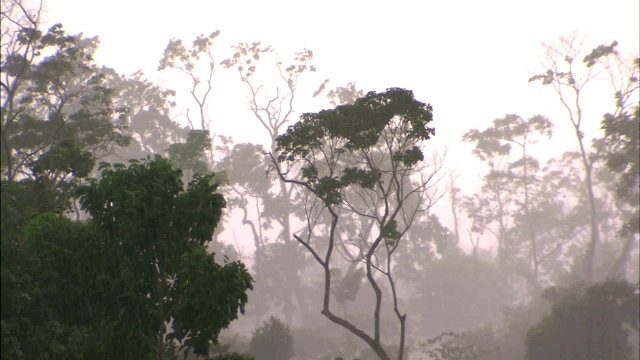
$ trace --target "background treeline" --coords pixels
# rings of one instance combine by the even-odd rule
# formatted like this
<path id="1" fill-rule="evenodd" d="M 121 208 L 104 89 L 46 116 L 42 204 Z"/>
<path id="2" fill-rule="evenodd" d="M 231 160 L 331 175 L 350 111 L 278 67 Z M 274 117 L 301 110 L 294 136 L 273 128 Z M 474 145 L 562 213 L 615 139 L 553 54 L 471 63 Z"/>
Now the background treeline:
<path id="1" fill-rule="evenodd" d="M 431 106 L 403 88 L 367 93 L 352 83 L 331 89 L 327 80 L 312 94 L 301 93 L 300 82 L 315 69 L 312 51 L 304 49 L 286 61 L 262 43 L 239 43 L 228 52 L 214 48 L 219 30 L 190 42 L 170 39 L 157 69 L 189 78 L 192 88 L 172 90 L 154 84 L 141 72 L 126 76 L 93 61 L 99 39 L 67 34 L 61 25 L 40 29 L 42 11 L 15 0 L 2 0 L 1 122 L 2 358 L 206 358 L 305 359 L 404 358 L 415 359 L 631 359 L 638 356 L 639 154 L 638 57 L 624 57 L 613 43 L 586 49 L 580 36 L 572 33 L 544 46 L 541 72 L 529 80 L 554 90 L 566 112 L 564 120 L 574 131 L 575 152 L 555 153 L 547 145 L 556 124 L 543 115 L 504 114 L 484 129 L 468 129 L 462 140 L 474 147 L 469 161 L 479 161 L 482 171 L 475 186 L 456 181 L 464 169 L 446 170 L 446 151 L 427 146 L 439 124 Z M 270 141 L 264 144 L 234 143 L 231 137 L 216 133 L 216 125 L 207 112 L 217 69 L 236 72 L 248 98 L 249 115 Z M 583 100 L 591 87 L 611 88 L 611 107 L 606 114 L 585 114 Z M 299 115 L 293 109 L 309 98 L 325 98 L 327 110 Z"/>

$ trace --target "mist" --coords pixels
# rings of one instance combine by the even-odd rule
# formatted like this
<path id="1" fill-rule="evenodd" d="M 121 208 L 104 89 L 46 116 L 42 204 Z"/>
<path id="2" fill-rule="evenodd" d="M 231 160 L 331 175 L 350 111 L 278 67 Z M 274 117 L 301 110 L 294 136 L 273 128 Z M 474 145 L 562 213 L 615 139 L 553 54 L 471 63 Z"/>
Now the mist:
<path id="1" fill-rule="evenodd" d="M 155 34 L 155 61 L 134 72 L 103 63 L 99 34 L 70 33 L 47 14 L 45 5 L 27 1 L 2 0 L 2 358 L 247 359 L 384 359 L 633 359 L 639 357 L 640 230 L 638 49 L 611 39 L 599 43 L 577 31 L 517 39 L 519 48 L 535 49 L 535 61 L 507 66 L 491 86 L 498 88 L 516 78 L 532 92 L 511 91 L 518 102 L 497 101 L 490 91 L 479 93 L 465 106 L 464 92 L 438 91 L 414 80 L 422 76 L 434 78 L 432 67 L 393 77 L 395 65 L 377 69 L 379 77 L 345 80 L 344 72 L 321 66 L 346 55 L 316 52 L 299 40 L 274 40 L 283 50 L 257 39 L 231 43 L 225 29 L 207 28 L 198 36 Z M 456 73 L 456 62 L 438 62 L 441 72 Z M 458 77 L 450 78 L 439 89 L 450 89 Z M 456 109 L 480 102 L 479 110 Z M 390 45 L 385 57 L 398 50 Z M 346 58 L 340 66 L 355 66 Z"/>

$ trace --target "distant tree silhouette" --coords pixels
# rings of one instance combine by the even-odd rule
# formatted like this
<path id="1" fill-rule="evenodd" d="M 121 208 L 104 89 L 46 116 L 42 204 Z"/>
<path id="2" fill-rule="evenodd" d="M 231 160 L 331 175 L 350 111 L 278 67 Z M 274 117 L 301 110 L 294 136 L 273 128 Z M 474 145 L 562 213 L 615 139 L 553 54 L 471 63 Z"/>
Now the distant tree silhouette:
<path id="1" fill-rule="evenodd" d="M 545 290 L 543 297 L 553 302 L 550 312 L 540 322 L 529 329 L 525 339 L 525 360 L 537 360 L 550 359 L 561 360 L 632 359 L 632 350 L 628 340 L 630 328 L 638 330 L 639 303 L 638 286 L 619 281 L 609 280 L 588 287 L 578 284 L 568 288 L 560 288 L 552 287 Z"/>

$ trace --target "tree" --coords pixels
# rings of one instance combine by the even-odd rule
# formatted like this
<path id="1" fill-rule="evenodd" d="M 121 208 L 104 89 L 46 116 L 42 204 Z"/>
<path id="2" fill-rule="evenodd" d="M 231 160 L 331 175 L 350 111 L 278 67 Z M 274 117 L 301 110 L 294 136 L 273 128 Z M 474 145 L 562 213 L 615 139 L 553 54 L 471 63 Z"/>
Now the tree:
<path id="1" fill-rule="evenodd" d="M 461 333 L 449 332 L 442 333 L 434 338 L 428 340 L 423 346 L 427 348 L 427 354 L 434 360 L 479 360 L 484 359 L 486 354 L 491 354 L 494 350 L 496 340 L 491 328 L 484 327 L 474 330 Z"/>
<path id="2" fill-rule="evenodd" d="M 211 139 L 207 130 L 191 130 L 188 134 L 185 143 L 177 142 L 172 144 L 167 148 L 166 152 L 175 167 L 181 169 L 187 173 L 187 179 L 192 179 L 195 174 L 205 174 L 208 170 L 208 165 L 205 160 L 205 151 L 211 149 Z"/>
<path id="3" fill-rule="evenodd" d="M 242 263 L 225 261 L 224 265 L 218 264 L 205 248 L 221 215 L 225 200 L 215 190 L 212 174 L 199 176 L 184 191 L 179 170 L 174 170 L 167 159 L 132 161 L 131 166 L 103 164 L 101 181 L 94 179 L 80 190 L 82 207 L 92 215 L 86 222 L 74 222 L 54 212 L 60 205 L 45 201 L 48 189 L 31 180 L 2 183 L 2 358 L 38 358 L 44 356 L 59 358 L 164 358 L 177 342 L 182 350 L 200 355 L 207 354 L 210 344 L 216 342 L 219 332 L 242 312 L 247 301 L 247 290 L 252 289 L 252 279 Z"/>
<path id="4" fill-rule="evenodd" d="M 627 238 L 620 254 L 609 272 L 610 277 L 625 279 L 625 267 L 634 242 L 640 232 L 639 177 L 639 155 L 640 151 L 639 138 L 640 108 L 636 107 L 631 113 L 625 112 L 617 115 L 613 114 L 606 114 L 601 123 L 607 139 L 607 152 L 604 156 L 606 165 L 608 169 L 619 175 L 614 185 L 615 196 L 622 209 L 628 214 L 623 221 L 619 235 Z M 640 59 L 635 64 L 640 67 Z"/>
<path id="5" fill-rule="evenodd" d="M 519 248 L 514 244 L 505 244 L 508 233 L 517 238 L 511 241 L 527 241 L 528 247 L 526 262 L 530 263 L 530 269 L 523 273 L 532 289 L 536 289 L 539 285 L 540 267 L 546 258 L 564 244 L 562 240 L 553 241 L 549 244 L 544 242 L 544 226 L 539 220 L 544 210 L 544 194 L 540 189 L 540 166 L 538 161 L 530 155 L 530 145 L 536 143 L 538 136 L 551 138 L 553 125 L 547 118 L 539 115 L 526 119 L 514 114 L 508 114 L 503 118 L 495 119 L 491 127 L 481 131 L 474 129 L 464 135 L 463 140 L 477 144 L 473 154 L 490 165 L 490 172 L 485 178 L 484 188 L 492 190 L 467 199 L 466 206 L 473 223 L 472 231 L 481 234 L 487 230 L 491 233 L 490 224 L 496 221 L 499 225 L 498 236 L 498 257 L 504 272 L 505 260 L 514 256 L 513 252 L 505 253 L 508 248 Z M 520 154 L 512 162 L 510 157 L 512 146 L 518 147 Z M 509 219 L 514 226 L 509 230 L 506 225 Z M 515 203 L 515 209 L 507 205 Z M 501 164 L 500 158 L 505 159 Z"/>
<path id="6" fill-rule="evenodd" d="M 264 322 L 262 326 L 254 331 L 252 337 L 250 344 L 250 351 L 254 356 L 256 360 L 288 360 L 294 356 L 294 339 L 290 332 L 288 326 L 273 316 Z"/>
<path id="7" fill-rule="evenodd" d="M 32 9 L 21 1 L 14 0 L 2 2 L 2 59 L 0 63 L 1 118 L 0 161 L 2 169 L 2 178 L 10 182 L 31 178 L 41 186 L 49 187 L 49 194 L 69 205 L 60 210 L 65 211 L 76 205 L 72 195 L 74 187 L 93 170 L 95 160 L 114 154 L 116 150 L 129 144 L 130 139 L 127 129 L 127 109 L 116 104 L 114 92 L 108 85 L 109 74 L 96 66 L 93 61 L 93 55 L 99 43 L 98 38 L 85 38 L 81 35 L 67 35 L 60 24 L 55 25 L 45 32 L 39 29 L 41 7 Z"/>
<path id="8" fill-rule="evenodd" d="M 382 342 L 380 319 L 383 294 L 381 281 L 387 283 L 389 298 L 399 325 L 398 360 L 404 357 L 405 327 L 406 315 L 400 311 L 393 272 L 393 256 L 418 214 L 427 210 L 438 197 L 434 190 L 441 165 L 441 158 L 431 163 L 426 161 L 421 147 L 434 133 L 434 129 L 428 126 L 432 119 L 432 106 L 415 100 L 411 91 L 393 88 L 381 93 L 371 92 L 351 105 L 345 105 L 315 113 L 304 114 L 299 122 L 288 128 L 286 133 L 277 138 L 277 157 L 271 153 L 274 169 L 283 181 L 295 185 L 302 195 L 305 203 L 306 228 L 293 236 L 313 257 L 323 270 L 324 284 L 322 314 L 331 321 L 359 337 L 382 359 L 391 359 Z M 373 334 L 368 333 L 331 310 L 333 252 L 353 248 L 365 270 L 366 278 L 375 298 L 373 313 Z M 361 227 L 345 226 L 347 219 Z"/>
<path id="9" fill-rule="evenodd" d="M 525 341 L 526 349 L 525 359 L 529 360 L 548 359 L 566 360 L 591 359 L 632 359 L 632 351 L 627 339 L 631 329 L 638 331 L 639 302 L 638 287 L 625 282 L 610 280 L 590 286 L 578 284 L 568 288 L 548 288 L 542 296 L 553 303 L 550 312 L 528 331 Z"/>
<path id="10" fill-rule="evenodd" d="M 242 312 L 247 301 L 246 291 L 252 288 L 252 279 L 241 262 L 230 262 L 223 266 L 215 263 L 211 254 L 206 253 L 204 245 L 211 239 L 214 230 L 220 219 L 225 203 L 223 197 L 215 192 L 217 184 L 212 181 L 214 174 L 196 175 L 187 190 L 183 190 L 180 170 L 174 170 L 168 160 L 158 157 L 153 160 L 132 160 L 129 166 L 101 164 L 101 181 L 93 180 L 81 189 L 81 207 L 90 213 L 98 229 L 107 236 L 107 249 L 117 258 L 124 282 L 122 290 L 125 294 L 115 306 L 121 306 L 124 314 L 132 318 L 118 319 L 125 322 L 134 319 L 153 332 L 145 334 L 147 343 L 155 336 L 157 342 L 152 352 L 162 359 L 166 342 L 175 339 L 181 344 L 180 348 L 188 348 L 200 355 L 207 353 L 210 341 L 215 343 L 220 330 L 236 319 L 238 310 Z M 167 321 L 172 324 L 173 330 L 165 339 Z"/>
<path id="11" fill-rule="evenodd" d="M 597 216 L 597 204 L 593 178 L 593 167 L 604 147 L 606 138 L 602 138 L 595 147 L 595 152 L 590 154 L 588 149 L 585 145 L 584 125 L 588 118 L 583 111 L 583 97 L 585 88 L 604 71 L 613 88 L 614 100 L 614 111 L 610 114 L 614 118 L 627 111 L 638 88 L 638 67 L 632 65 L 627 61 L 623 60 L 616 50 L 618 43 L 615 41 L 608 45 L 600 45 L 584 56 L 582 61 L 585 67 L 583 75 L 579 75 L 581 71 L 576 68 L 576 61 L 579 57 L 583 49 L 584 38 L 575 33 L 560 37 L 558 42 L 554 43 L 543 44 L 545 51 L 545 57 L 543 65 L 545 71 L 530 78 L 529 82 L 539 81 L 544 85 L 550 85 L 558 95 L 563 106 L 567 110 L 568 118 L 574 130 L 579 150 L 584 176 L 583 180 L 588 196 L 590 228 L 590 239 L 584 254 L 584 276 L 588 281 L 592 281 L 596 250 L 600 239 L 599 220 Z"/>
<path id="12" fill-rule="evenodd" d="M 638 209 L 639 162 L 640 143 L 639 140 L 640 107 L 636 107 L 631 113 L 623 113 L 617 116 L 610 114 L 606 114 L 602 121 L 602 129 L 604 130 L 607 141 L 608 152 L 604 155 L 605 159 L 605 163 L 608 169 L 619 174 L 619 178 L 615 185 L 616 197 L 636 210 L 633 218 L 629 219 L 625 225 L 626 231 L 636 233 L 640 232 L 638 228 Z"/>
<path id="13" fill-rule="evenodd" d="M 98 39 L 67 35 L 60 24 L 54 25 L 45 33 L 39 30 L 37 20 L 27 26 L 4 30 L 5 24 L 15 24 L 10 14 L 3 12 L 3 57 L 0 69 L 2 74 L 2 156 L 3 178 L 11 180 L 29 175 L 28 170 L 33 162 L 42 154 L 64 151 L 66 156 L 83 156 L 81 152 L 88 152 L 98 159 L 113 152 L 115 147 L 128 145 L 129 139 L 126 130 L 125 109 L 114 107 L 112 90 L 105 86 L 105 76 L 93 62 L 92 56 L 98 45 Z"/>
<path id="14" fill-rule="evenodd" d="M 232 192 L 240 200 L 233 203 L 243 212 L 243 224 L 249 226 L 254 236 L 256 249 L 254 265 L 258 284 L 256 295 L 262 297 L 257 306 L 269 307 L 272 303 L 285 309 L 284 320 L 289 324 L 293 323 L 294 307 L 299 310 L 301 321 L 308 322 L 311 317 L 304 295 L 306 290 L 301 279 L 305 265 L 304 256 L 300 251 L 292 237 L 292 217 L 301 213 L 300 204 L 293 187 L 276 179 L 277 184 L 272 184 L 273 178 L 267 183 L 251 174 L 249 183 L 244 177 L 230 177 Z M 276 153 L 276 140 L 293 117 L 295 112 L 294 106 L 298 93 L 299 82 L 302 76 L 310 72 L 315 72 L 315 67 L 311 64 L 313 51 L 306 49 L 295 53 L 293 61 L 287 66 L 277 59 L 273 59 L 275 50 L 269 46 L 264 46 L 259 42 L 250 43 L 242 43 L 232 46 L 233 56 L 220 62 L 223 67 L 237 70 L 240 79 L 248 91 L 248 103 L 253 116 L 268 134 L 271 141 L 267 146 L 271 153 Z M 247 160 L 266 169 L 264 152 L 261 148 L 247 144 L 242 144 L 233 149 L 228 160 L 234 162 L 233 157 L 244 154 L 243 162 Z M 262 68 L 260 64 L 270 60 L 274 60 L 275 82 L 261 82 Z M 256 314 L 267 314 L 266 309 L 256 311 Z M 242 176 L 237 170 L 228 170 Z M 253 213 L 252 219 L 247 215 Z"/>
<path id="15" fill-rule="evenodd" d="M 179 39 L 173 39 L 169 41 L 158 66 L 158 71 L 174 68 L 179 70 L 190 78 L 192 83 L 190 94 L 198 106 L 198 112 L 200 123 L 200 130 L 205 131 L 211 131 L 211 121 L 207 114 L 208 108 L 207 98 L 211 91 L 212 87 L 212 79 L 215 68 L 215 63 L 212 51 L 213 42 L 219 35 L 221 31 L 214 31 L 208 36 L 200 35 L 193 41 L 192 46 L 188 48 L 183 45 L 183 41 Z M 197 69 L 199 63 L 203 63 L 200 59 L 202 56 L 206 58 L 205 61 L 206 74 L 204 78 L 199 77 Z M 187 109 L 187 118 L 192 130 L 196 129 Z M 203 88 L 199 87 L 203 84 Z"/>
<path id="16" fill-rule="evenodd" d="M 138 71 L 128 76 L 120 75 L 113 69 L 103 67 L 100 71 L 106 75 L 106 85 L 113 90 L 115 107 L 126 109 L 129 118 L 128 125 L 128 131 L 131 136 L 131 143 L 125 148 L 119 149 L 116 155 L 120 159 L 140 158 L 155 154 L 162 154 L 173 144 L 185 139 L 187 135 L 187 131 L 171 117 L 176 104 L 172 98 L 177 94 L 174 90 L 164 89 L 145 78 L 143 71 Z"/>
<path id="17" fill-rule="evenodd" d="M 95 324 L 104 324 L 91 316 L 92 310 L 98 310 L 98 303 L 91 307 L 86 306 L 85 300 L 94 296 L 97 291 L 88 291 L 86 284 L 94 283 L 96 279 L 87 260 L 95 260 L 95 253 L 86 241 L 92 234 L 89 227 L 74 223 L 53 213 L 46 213 L 35 217 L 21 225 L 24 235 L 18 239 L 4 229 L 2 236 L 2 358 L 40 358 L 44 353 L 53 358 L 82 359 L 84 350 L 95 345 L 95 337 L 88 338 L 90 320 L 96 320 Z M 3 228 L 7 219 L 3 218 Z"/>

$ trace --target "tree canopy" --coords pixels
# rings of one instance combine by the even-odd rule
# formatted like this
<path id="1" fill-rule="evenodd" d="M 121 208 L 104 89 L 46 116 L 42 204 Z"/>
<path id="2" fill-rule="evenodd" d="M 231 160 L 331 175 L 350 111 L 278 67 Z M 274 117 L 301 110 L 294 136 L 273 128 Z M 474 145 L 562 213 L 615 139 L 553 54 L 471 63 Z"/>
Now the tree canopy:
<path id="1" fill-rule="evenodd" d="M 51 213 L 44 213 L 28 220 L 24 228 L 24 240 L 17 233 L 3 232 L 3 265 L 10 270 L 3 274 L 3 297 L 3 342 L 6 330 L 19 326 L 24 332 L 11 332 L 11 343 L 27 357 L 36 357 L 48 354 L 70 358 L 144 358 L 150 355 L 162 359 L 173 345 L 200 355 L 207 354 L 211 344 L 216 343 L 219 332 L 242 313 L 248 300 L 247 290 L 252 289 L 252 278 L 242 263 L 235 261 L 219 265 L 206 249 L 225 206 L 224 198 L 216 190 L 217 184 L 212 181 L 213 175 L 197 175 L 185 190 L 181 181 L 182 171 L 174 169 L 168 160 L 158 157 L 154 159 L 132 160 L 130 165 L 102 163 L 101 180 L 93 179 L 79 190 L 81 206 L 91 215 L 87 223 L 77 223 Z M 14 259 L 4 257 L 5 245 L 20 243 L 25 245 L 10 248 L 13 256 L 28 260 L 26 264 L 20 264 Z M 53 322 L 60 330 L 55 339 L 47 340 L 46 330 Z M 17 301 L 21 294 L 28 295 L 29 301 Z M 50 341 L 60 345 L 50 349 Z M 35 318 L 35 313 L 42 313 L 42 319 Z M 25 327 L 23 322 L 28 320 L 32 324 Z"/>
<path id="2" fill-rule="evenodd" d="M 350 331 L 362 340 L 382 359 L 390 358 L 381 341 L 380 309 L 382 304 L 383 294 L 380 286 L 383 281 L 390 287 L 389 301 L 393 303 L 393 310 L 399 324 L 398 359 L 403 359 L 406 314 L 400 311 L 392 269 L 392 255 L 399 247 L 402 239 L 419 215 L 429 209 L 438 196 L 430 191 L 437 178 L 441 163 L 425 161 L 422 146 L 436 131 L 429 126 L 433 118 L 431 106 L 416 100 L 410 90 L 392 88 L 380 93 L 370 92 L 352 104 L 338 106 L 334 109 L 304 114 L 299 122 L 289 127 L 285 133 L 277 138 L 277 155 L 271 155 L 275 169 L 282 180 L 300 187 L 304 193 L 306 230 L 293 235 L 322 267 L 324 274 L 324 298 L 322 312 L 328 319 Z M 331 268 L 333 250 L 339 248 L 352 255 L 352 260 L 362 263 L 370 289 L 376 294 L 373 315 L 374 330 L 370 335 L 344 318 L 333 313 L 330 307 L 331 292 L 341 288 L 331 286 L 338 273 Z M 384 259 L 383 265 L 378 263 L 379 258 Z"/>

